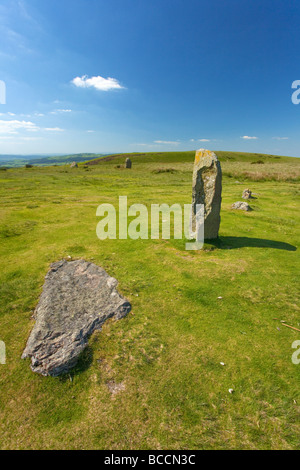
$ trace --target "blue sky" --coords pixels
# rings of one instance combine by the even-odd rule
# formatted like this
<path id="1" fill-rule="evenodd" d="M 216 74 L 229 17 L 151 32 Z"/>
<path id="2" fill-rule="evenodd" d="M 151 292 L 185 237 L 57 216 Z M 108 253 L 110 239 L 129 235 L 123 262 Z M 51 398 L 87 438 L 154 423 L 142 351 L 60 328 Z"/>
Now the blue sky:
<path id="1" fill-rule="evenodd" d="M 0 7 L 0 79 L 6 83 L 6 104 L 0 104 L 0 153 L 21 154 L 99 152 L 136 152 L 171 150 L 190 150 L 203 147 L 218 150 L 245 151 L 300 156 L 300 106 L 292 103 L 292 82 L 300 78 L 299 61 L 300 39 L 300 2 L 284 0 L 34 0 L 2 0 Z"/>

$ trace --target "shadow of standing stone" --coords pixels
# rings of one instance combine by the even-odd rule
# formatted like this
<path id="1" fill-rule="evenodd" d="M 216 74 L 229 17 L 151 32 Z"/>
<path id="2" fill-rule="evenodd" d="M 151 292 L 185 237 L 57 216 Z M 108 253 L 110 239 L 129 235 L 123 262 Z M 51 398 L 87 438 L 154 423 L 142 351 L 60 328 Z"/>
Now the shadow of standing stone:
<path id="1" fill-rule="evenodd" d="M 46 276 L 42 294 L 34 315 L 36 321 L 21 358 L 31 358 L 31 370 L 46 376 L 57 376 L 68 371 L 75 366 L 80 355 L 87 345 L 89 337 L 93 332 L 101 327 L 106 320 L 113 317 L 117 320 L 126 316 L 132 310 L 129 302 L 117 292 L 117 280 L 109 276 L 104 269 L 84 260 L 79 260 L 68 262 L 64 260 L 52 264 L 50 270 Z"/>

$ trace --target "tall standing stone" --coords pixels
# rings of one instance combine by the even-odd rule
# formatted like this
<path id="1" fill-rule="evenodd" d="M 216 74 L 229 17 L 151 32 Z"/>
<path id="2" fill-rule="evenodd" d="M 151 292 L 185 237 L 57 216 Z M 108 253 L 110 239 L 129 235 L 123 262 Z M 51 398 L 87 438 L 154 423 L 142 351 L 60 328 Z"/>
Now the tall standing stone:
<path id="1" fill-rule="evenodd" d="M 128 158 L 126 158 L 125 164 L 125 168 L 130 169 L 131 169 L 132 165 L 132 163 L 130 159 Z"/>
<path id="2" fill-rule="evenodd" d="M 204 239 L 214 239 L 218 238 L 220 222 L 221 196 L 222 188 L 222 174 L 220 162 L 214 152 L 203 149 L 196 150 L 193 174 L 192 197 L 191 234 L 196 235 L 196 204 L 204 204 Z"/>
<path id="3" fill-rule="evenodd" d="M 250 189 L 246 189 L 243 191 L 242 198 L 245 199 L 252 199 L 252 191 L 251 193 Z"/>

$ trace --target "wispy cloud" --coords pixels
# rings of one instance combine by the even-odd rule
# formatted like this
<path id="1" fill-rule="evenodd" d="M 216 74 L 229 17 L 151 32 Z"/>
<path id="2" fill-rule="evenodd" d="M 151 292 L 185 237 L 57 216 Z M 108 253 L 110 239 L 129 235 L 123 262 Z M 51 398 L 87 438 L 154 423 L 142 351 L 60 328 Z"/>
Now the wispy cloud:
<path id="1" fill-rule="evenodd" d="M 28 7 L 29 2 L 22 0 L 12 0 L 8 2 L 1 2 L 0 9 L 0 35 L 5 41 L 7 50 L 0 53 L 3 58 L 13 60 L 17 57 L 19 53 L 32 54 L 36 54 L 36 43 L 37 33 L 45 34 L 39 20 L 36 20 L 30 13 Z M 21 28 L 15 28 L 19 21 L 23 24 Z M 31 40 L 33 30 L 35 31 L 35 36 L 34 34 L 35 41 Z M 26 33 L 30 31 L 30 35 Z M 20 29 L 23 31 L 20 34 Z"/>
<path id="2" fill-rule="evenodd" d="M 279 140 L 287 140 L 290 138 L 286 137 L 273 137 L 273 139 L 281 141 Z"/>
<path id="3" fill-rule="evenodd" d="M 37 25 L 37 23 L 29 13 L 27 9 L 27 7 L 24 1 L 22 0 L 18 0 L 17 2 L 20 14 L 21 14 L 22 18 L 28 21 Z"/>
<path id="4" fill-rule="evenodd" d="M 41 117 L 45 116 L 45 114 L 37 112 L 35 112 L 32 114 L 23 114 L 25 113 L 17 114 L 12 112 L 8 112 L 6 113 L 0 113 L 0 116 L 7 116 L 14 117 L 14 116 L 30 118 L 34 116 L 35 117 Z"/>
<path id="5" fill-rule="evenodd" d="M 53 127 L 55 128 L 46 128 L 42 129 L 45 131 L 54 132 L 62 132 L 65 130 L 58 127 Z"/>
<path id="6" fill-rule="evenodd" d="M 70 113 L 73 111 L 70 109 L 57 109 L 55 110 L 50 112 L 50 114 L 55 114 L 53 115 L 66 113 Z"/>
<path id="7" fill-rule="evenodd" d="M 6 116 L 4 115 L 11 116 L 15 116 L 15 114 L 11 112 L 6 112 L 8 113 L 0 113 L 0 116 Z"/>
<path id="8" fill-rule="evenodd" d="M 177 141 L 167 141 L 157 140 L 155 141 L 154 142 L 154 143 L 159 144 L 164 144 L 177 145 L 181 142 Z"/>
<path id="9" fill-rule="evenodd" d="M 15 31 L 15 30 L 4 24 L 0 24 L 0 30 L 1 36 L 5 38 L 7 43 L 10 48 L 13 48 L 14 53 L 18 50 L 24 53 L 31 54 L 35 51 L 32 48 L 28 46 L 28 42 L 26 37 L 23 35 Z"/>
<path id="10" fill-rule="evenodd" d="M 133 143 L 129 145 L 136 146 L 145 146 L 150 147 L 151 145 L 151 147 L 155 146 L 153 144 L 143 143 Z"/>
<path id="11" fill-rule="evenodd" d="M 47 127 L 43 128 L 38 126 L 31 121 L 19 120 L 0 120 L 0 134 L 14 135 L 24 132 L 36 132 L 40 131 L 53 132 L 63 132 L 64 129 L 57 127 Z"/>
<path id="12" fill-rule="evenodd" d="M 255 136 L 249 136 L 245 135 L 245 136 L 240 137 L 245 140 L 256 140 L 259 138 Z"/>
<path id="13" fill-rule="evenodd" d="M 98 90 L 104 91 L 108 91 L 114 89 L 123 89 L 124 87 L 119 83 L 117 79 L 113 78 L 110 77 L 106 78 L 99 76 L 95 76 L 90 78 L 86 75 L 83 76 L 74 78 L 71 82 L 72 83 L 77 87 L 82 88 L 94 88 Z"/>
<path id="14" fill-rule="evenodd" d="M 199 142 L 210 142 L 210 139 L 198 139 Z"/>
<path id="15" fill-rule="evenodd" d="M 43 33 L 43 29 L 41 24 L 39 20 L 32 15 L 32 9 L 30 5 L 27 4 L 30 2 L 23 0 L 16 0 L 19 15 L 21 16 L 22 20 L 27 22 L 31 29 L 33 28 Z"/>

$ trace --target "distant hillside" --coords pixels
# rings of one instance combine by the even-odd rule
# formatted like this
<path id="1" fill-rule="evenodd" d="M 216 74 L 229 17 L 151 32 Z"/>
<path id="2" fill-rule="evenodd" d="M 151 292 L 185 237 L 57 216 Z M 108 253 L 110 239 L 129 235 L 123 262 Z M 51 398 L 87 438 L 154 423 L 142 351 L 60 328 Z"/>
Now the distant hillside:
<path id="1" fill-rule="evenodd" d="M 83 162 L 87 160 L 98 159 L 108 154 L 79 153 L 79 154 L 52 156 L 46 156 L 28 155 L 24 156 L 20 155 L 0 155 L 0 167 L 5 167 L 9 168 L 20 167 L 30 164 L 36 166 L 40 166 L 63 165 L 74 161 L 78 163 Z"/>
<path id="2" fill-rule="evenodd" d="M 35 155 L 28 155 L 24 156 L 18 155 L 0 155 L 0 168 L 11 168 L 24 167 L 27 163 L 36 166 L 48 166 L 69 164 L 73 161 L 79 163 L 85 162 L 88 165 L 96 165 L 100 163 L 111 162 L 115 164 L 120 164 L 124 163 L 126 158 L 130 157 L 134 164 L 151 163 L 165 163 L 165 164 L 193 162 L 195 157 L 195 151 L 178 151 L 176 152 L 160 152 L 138 153 L 104 154 L 82 153 L 67 155 L 57 155 L 49 156 L 43 155 L 39 156 Z M 300 159 L 295 157 L 291 157 L 271 155 L 256 153 L 233 152 L 225 151 L 216 151 L 217 156 L 221 162 L 239 162 L 255 164 L 274 163 L 291 163 L 294 161 L 298 164 Z"/>
<path id="3" fill-rule="evenodd" d="M 300 158 L 283 156 L 260 154 L 262 153 L 252 153 L 221 151 L 215 151 L 221 163 L 223 176 L 242 181 L 285 181 L 296 182 L 300 181 Z M 124 164 L 127 157 L 130 157 L 133 164 L 133 171 L 137 172 L 147 167 L 153 174 L 182 172 L 186 171 L 191 174 L 193 170 L 193 164 L 195 157 L 195 151 L 187 151 L 183 152 L 167 152 L 145 153 L 116 154 L 106 156 L 100 159 L 95 159 L 85 162 L 84 168 L 97 171 L 97 166 L 104 168 L 124 169 Z"/>
<path id="4" fill-rule="evenodd" d="M 99 163 L 113 161 L 116 163 L 123 163 L 128 156 L 134 163 L 148 163 L 152 162 L 169 163 L 174 163 L 193 162 L 195 157 L 195 151 L 178 151 L 176 152 L 159 152 L 139 153 L 135 153 L 113 154 L 105 156 L 105 158 L 98 159 L 96 158 L 86 163 L 89 165 L 95 165 Z M 274 163 L 292 162 L 293 160 L 299 164 L 300 159 L 295 157 L 280 156 L 256 153 L 235 152 L 225 151 L 215 151 L 216 154 L 221 162 L 248 162 L 253 164 Z"/>

